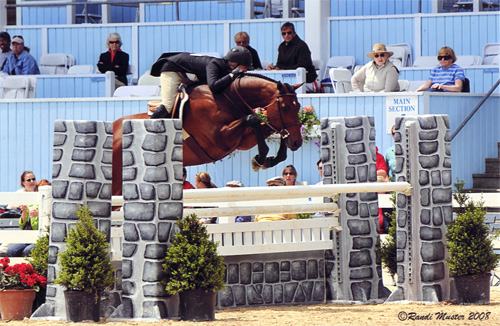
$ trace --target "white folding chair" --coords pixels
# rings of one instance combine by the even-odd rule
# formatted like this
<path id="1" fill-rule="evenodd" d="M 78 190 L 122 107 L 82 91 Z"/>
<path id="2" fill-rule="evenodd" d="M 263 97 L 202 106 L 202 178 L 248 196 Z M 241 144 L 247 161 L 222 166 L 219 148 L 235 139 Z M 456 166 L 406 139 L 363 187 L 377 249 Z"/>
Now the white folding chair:
<path id="1" fill-rule="evenodd" d="M 67 54 L 61 53 L 53 53 L 47 54 L 41 56 L 39 64 L 40 74 L 54 75 L 57 74 L 66 74 L 70 66 L 70 59 Z"/>
<path id="2" fill-rule="evenodd" d="M 401 62 L 401 66 L 404 67 L 411 66 L 412 64 L 412 54 L 411 47 L 409 44 L 405 43 L 399 43 L 395 44 L 391 44 L 387 46 L 388 51 L 393 51 L 394 53 L 393 57 L 391 57 L 391 59 L 395 59 L 396 55 L 400 58 Z"/>
<path id="3" fill-rule="evenodd" d="M 94 72 L 94 66 L 92 65 L 74 65 L 69 68 L 67 74 L 73 75 L 84 74 L 93 74 Z"/>
<path id="4" fill-rule="evenodd" d="M 352 91 L 351 79 L 352 75 L 351 71 L 347 69 L 343 68 L 329 68 L 329 75 L 332 82 L 332 85 L 335 93 L 348 93 Z"/>
<path id="5" fill-rule="evenodd" d="M 7 99 L 15 99 L 34 98 L 34 91 L 36 83 L 36 79 L 34 77 L 24 76 L 7 76 L 0 79 L 0 98 Z"/>
<path id="6" fill-rule="evenodd" d="M 399 88 L 401 92 L 406 91 L 408 91 L 410 85 L 410 81 L 408 80 L 400 80 L 402 79 L 398 80 Z"/>
<path id="7" fill-rule="evenodd" d="M 468 67 L 472 66 L 479 65 L 481 64 L 482 58 L 479 56 L 458 56 L 456 61 L 455 63 L 461 67 Z"/>
<path id="8" fill-rule="evenodd" d="M 421 85 L 425 83 L 425 80 L 410 80 L 409 83 L 407 91 L 416 91 Z"/>
<path id="9" fill-rule="evenodd" d="M 495 64 L 499 65 L 500 63 L 500 43 L 489 43 L 485 45 L 483 52 L 483 57 L 482 64 L 485 65 L 495 65 Z"/>
<path id="10" fill-rule="evenodd" d="M 123 86 L 116 89 L 112 97 L 152 97 L 159 96 L 160 92 L 160 87 L 153 85 L 136 85 L 132 86 Z"/>
<path id="11" fill-rule="evenodd" d="M 345 68 L 351 70 L 352 70 L 355 64 L 355 60 L 354 56 L 334 56 L 329 58 L 326 64 L 325 69 L 323 75 L 321 79 L 321 83 L 323 87 L 327 86 L 331 86 L 331 80 L 329 76 L 329 70 L 332 68 Z"/>
<path id="12" fill-rule="evenodd" d="M 161 78 L 150 75 L 150 71 L 148 70 L 139 78 L 138 82 L 138 86 L 143 86 L 147 85 L 160 86 L 160 79 Z"/>

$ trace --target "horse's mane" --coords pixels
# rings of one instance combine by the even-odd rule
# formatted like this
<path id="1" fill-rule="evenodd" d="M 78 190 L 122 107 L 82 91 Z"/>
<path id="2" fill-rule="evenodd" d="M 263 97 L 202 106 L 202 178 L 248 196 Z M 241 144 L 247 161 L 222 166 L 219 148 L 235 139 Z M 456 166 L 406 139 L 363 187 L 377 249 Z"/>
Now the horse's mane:
<path id="1" fill-rule="evenodd" d="M 242 76 L 256 77 L 257 78 L 263 79 L 267 81 L 272 82 L 276 84 L 279 82 L 269 77 L 263 75 L 252 73 L 246 73 Z"/>

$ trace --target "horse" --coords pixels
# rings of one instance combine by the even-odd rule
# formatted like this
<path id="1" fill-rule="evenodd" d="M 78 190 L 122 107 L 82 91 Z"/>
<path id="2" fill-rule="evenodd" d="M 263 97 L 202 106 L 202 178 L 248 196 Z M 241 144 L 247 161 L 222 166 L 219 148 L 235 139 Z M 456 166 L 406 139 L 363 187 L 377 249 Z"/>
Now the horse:
<path id="1" fill-rule="evenodd" d="M 272 167 L 286 159 L 287 147 L 293 151 L 301 147 L 302 143 L 301 125 L 298 115 L 300 107 L 295 90 L 302 85 L 291 85 L 258 75 L 247 74 L 238 78 L 221 94 L 212 94 L 207 85 L 201 85 L 191 89 L 189 95 L 189 101 L 182 111 L 183 131 L 183 162 L 184 166 L 191 166 L 214 162 L 223 158 L 236 150 L 248 150 L 258 144 L 258 154 L 252 160 L 254 170 Z M 113 195 L 121 194 L 122 172 L 122 121 L 126 119 L 150 119 L 146 112 L 122 117 L 113 122 Z M 279 149 L 275 157 L 267 157 L 269 149 L 264 140 L 274 133 L 278 133 L 281 137 Z M 256 122 L 250 123 L 244 117 L 256 117 L 255 110 L 267 113 L 267 119 L 262 117 Z"/>

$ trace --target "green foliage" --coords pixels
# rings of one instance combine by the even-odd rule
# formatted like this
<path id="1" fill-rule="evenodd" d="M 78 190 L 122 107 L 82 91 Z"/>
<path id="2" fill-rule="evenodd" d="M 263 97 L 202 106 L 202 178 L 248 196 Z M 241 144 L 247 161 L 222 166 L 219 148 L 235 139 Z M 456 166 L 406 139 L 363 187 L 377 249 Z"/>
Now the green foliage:
<path id="1" fill-rule="evenodd" d="M 484 222 L 486 212 L 481 203 L 475 203 L 471 200 L 469 200 L 469 196 L 463 192 L 463 183 L 460 187 L 460 181 L 455 184 L 457 193 L 453 196 L 460 206 L 460 212 L 457 217 L 448 227 L 447 238 L 447 242 L 449 257 L 447 260 L 451 276 L 473 275 L 478 274 L 487 273 L 494 269 L 500 258 L 493 252 L 492 237 L 487 226 Z"/>
<path id="2" fill-rule="evenodd" d="M 172 295 L 189 290 L 196 289 L 203 289 L 207 291 L 216 291 L 220 289 L 224 286 L 224 272 L 225 270 L 223 258 L 217 255 L 217 245 L 210 240 L 205 226 L 200 223 L 196 215 L 191 215 L 177 222 L 179 230 L 167 252 L 163 266 L 165 281 L 165 289 L 168 294 Z"/>
<path id="3" fill-rule="evenodd" d="M 92 214 L 87 206 L 82 206 L 76 213 L 79 220 L 74 227 L 70 229 L 69 233 L 66 239 L 67 247 L 65 251 L 59 254 L 61 269 L 58 277 L 55 281 L 56 283 L 64 286 L 69 290 L 85 291 L 91 293 L 101 294 L 105 288 L 112 286 L 114 281 L 109 249 L 109 245 L 104 234 L 96 228 L 93 222 Z"/>
<path id="4" fill-rule="evenodd" d="M 393 205 L 393 209 L 390 215 L 389 214 L 390 220 L 388 234 L 385 239 L 385 240 L 381 245 L 381 256 L 382 262 L 388 269 L 391 276 L 395 275 L 397 272 L 397 254 L 396 231 L 396 208 L 395 204 L 396 196 L 394 192 L 391 196 L 391 200 Z"/>
<path id="5" fill-rule="evenodd" d="M 47 277 L 48 262 L 49 244 L 49 233 L 47 232 L 44 236 L 38 238 L 34 245 L 34 247 L 30 254 L 28 260 L 32 265 L 37 272 L 43 276 Z"/>
<path id="6" fill-rule="evenodd" d="M 298 213 L 296 215 L 298 220 L 299 219 L 308 219 L 312 218 L 313 214 L 311 213 Z"/>

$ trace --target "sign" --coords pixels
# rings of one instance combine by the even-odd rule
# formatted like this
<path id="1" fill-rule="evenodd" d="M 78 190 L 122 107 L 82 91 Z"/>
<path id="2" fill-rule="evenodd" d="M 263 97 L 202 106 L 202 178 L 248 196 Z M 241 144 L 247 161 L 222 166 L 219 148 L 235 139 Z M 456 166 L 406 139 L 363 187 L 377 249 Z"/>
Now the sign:
<path id="1" fill-rule="evenodd" d="M 402 95 L 398 96 L 386 96 L 386 124 L 387 130 L 385 131 L 389 134 L 391 133 L 391 129 L 395 122 L 395 118 L 401 116 L 405 116 L 418 115 L 418 96 L 412 95 Z"/>

